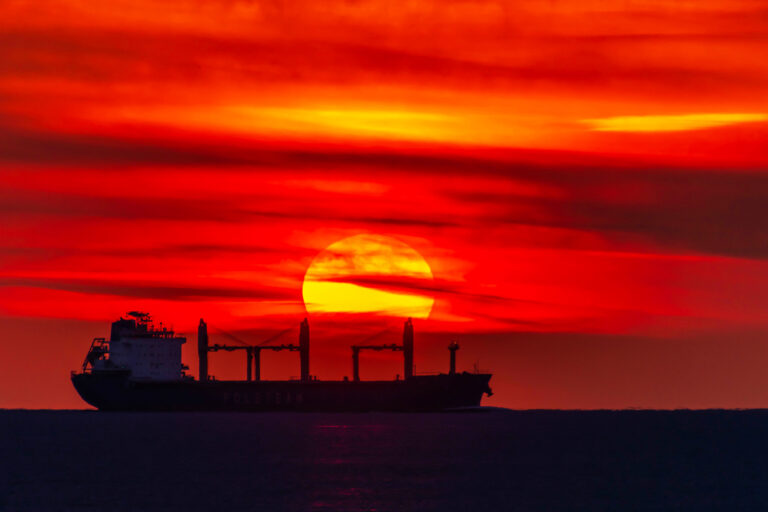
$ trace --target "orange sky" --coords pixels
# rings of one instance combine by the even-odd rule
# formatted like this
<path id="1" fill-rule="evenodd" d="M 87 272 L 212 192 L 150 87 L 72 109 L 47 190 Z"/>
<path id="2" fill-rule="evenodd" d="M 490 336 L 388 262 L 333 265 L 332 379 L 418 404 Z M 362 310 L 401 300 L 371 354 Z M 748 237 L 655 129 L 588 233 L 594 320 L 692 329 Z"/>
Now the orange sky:
<path id="1" fill-rule="evenodd" d="M 116 1 L 102 6 L 76 0 L 16 1 L 0 3 L 0 327 L 0 407 L 82 407 L 66 376 L 80 364 L 91 338 L 107 333 L 108 323 L 127 310 L 142 309 L 190 334 L 201 315 L 212 325 L 255 339 L 297 323 L 306 314 L 301 293 L 303 276 L 316 254 L 338 240 L 363 233 L 395 237 L 422 254 L 435 277 L 428 289 L 407 279 L 365 281 L 365 286 L 435 297 L 431 317 L 417 322 L 417 371 L 445 370 L 448 341 L 455 336 L 462 344 L 459 365 L 477 364 L 494 372 L 492 405 L 519 407 L 768 407 L 768 377 L 762 376 L 768 337 L 768 205 L 768 11 L 762 1 L 626 2 L 358 2 Z M 325 379 L 349 374 L 349 344 L 378 329 L 356 317 L 313 317 L 313 371 Z M 369 355 L 363 377 L 391 377 L 398 369 L 397 354 Z M 276 354 L 263 375 L 274 378 L 297 374 L 293 355 Z M 211 369 L 221 378 L 242 376 L 243 361 L 216 354 Z M 398 328 L 400 320 L 374 319 Z M 192 349 L 184 358 L 195 369 Z"/>

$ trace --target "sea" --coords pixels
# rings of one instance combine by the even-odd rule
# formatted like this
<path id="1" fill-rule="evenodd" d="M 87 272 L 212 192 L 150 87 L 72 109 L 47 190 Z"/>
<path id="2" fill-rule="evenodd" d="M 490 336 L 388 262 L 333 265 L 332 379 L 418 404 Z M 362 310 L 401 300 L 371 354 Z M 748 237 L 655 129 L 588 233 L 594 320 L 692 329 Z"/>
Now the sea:
<path id="1" fill-rule="evenodd" d="M 90 411 L 0 411 L 0 511 L 470 511 L 768 511 L 768 410 L 646 411 L 519 411 L 483 409 L 472 411 L 422 414 L 394 413 L 338 414 L 308 413 L 114 413 Z"/>

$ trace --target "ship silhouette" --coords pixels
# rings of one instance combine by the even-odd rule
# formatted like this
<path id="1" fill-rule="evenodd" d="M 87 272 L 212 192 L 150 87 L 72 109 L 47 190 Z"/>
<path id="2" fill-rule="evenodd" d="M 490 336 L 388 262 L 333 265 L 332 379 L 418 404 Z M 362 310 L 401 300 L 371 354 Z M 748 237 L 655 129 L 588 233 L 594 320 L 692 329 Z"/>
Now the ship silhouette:
<path id="1" fill-rule="evenodd" d="M 489 383 L 492 374 L 456 372 L 456 352 L 459 347 L 454 341 L 449 345 L 450 363 L 448 374 L 413 375 L 414 335 L 412 319 L 405 321 L 402 344 L 352 345 L 353 378 L 336 381 L 321 380 L 310 374 L 310 333 L 307 318 L 300 324 L 298 344 L 250 345 L 209 344 L 207 324 L 201 318 L 198 329 L 199 378 L 195 379 L 185 374 L 181 359 L 181 348 L 187 339 L 168 329 L 154 326 L 149 314 L 135 311 L 112 323 L 110 338 L 94 338 L 81 369 L 71 374 L 72 383 L 83 400 L 100 410 L 195 411 L 436 411 L 479 406 L 483 395 L 492 395 Z M 359 353 L 364 350 L 393 350 L 403 353 L 403 379 L 366 381 L 359 379 Z M 284 350 L 300 352 L 301 377 L 297 380 L 261 380 L 261 354 L 263 350 Z M 217 380 L 208 375 L 208 357 L 211 352 L 245 350 L 247 359 L 247 378 L 242 381 Z"/>

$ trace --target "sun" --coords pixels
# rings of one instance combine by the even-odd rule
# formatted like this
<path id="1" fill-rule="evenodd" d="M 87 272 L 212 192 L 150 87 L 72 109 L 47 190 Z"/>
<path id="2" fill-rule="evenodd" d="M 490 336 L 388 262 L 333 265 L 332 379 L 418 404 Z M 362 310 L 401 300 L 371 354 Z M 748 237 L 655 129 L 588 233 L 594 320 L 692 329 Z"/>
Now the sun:
<path id="1" fill-rule="evenodd" d="M 330 245 L 316 256 L 308 268 L 303 281 L 303 299 L 308 313 L 368 313 L 389 316 L 428 318 L 435 299 L 423 290 L 430 289 L 423 284 L 432 282 L 433 274 L 425 259 L 414 249 L 400 240 L 387 236 L 371 234 L 362 234 L 343 239 Z M 421 285 L 408 288 L 408 283 Z"/>

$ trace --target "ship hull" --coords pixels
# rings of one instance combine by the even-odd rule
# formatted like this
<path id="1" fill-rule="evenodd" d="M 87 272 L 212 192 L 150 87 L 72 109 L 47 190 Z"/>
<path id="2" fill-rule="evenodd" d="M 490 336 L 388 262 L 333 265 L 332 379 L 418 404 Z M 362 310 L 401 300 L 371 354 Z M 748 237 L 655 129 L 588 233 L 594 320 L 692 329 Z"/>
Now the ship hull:
<path id="1" fill-rule="evenodd" d="M 452 375 L 415 376 L 406 380 L 384 381 L 251 381 L 209 381 L 203 382 L 192 380 L 168 381 L 143 381 L 131 379 L 128 372 L 106 371 L 72 374 L 72 382 L 77 391 L 86 402 L 100 410 L 165 411 L 334 411 L 343 412 L 391 411 L 439 411 L 457 408 L 479 406 L 483 393 L 490 393 L 489 382 L 492 375 L 463 373 Z"/>

